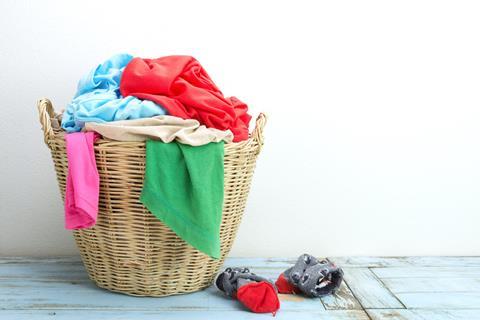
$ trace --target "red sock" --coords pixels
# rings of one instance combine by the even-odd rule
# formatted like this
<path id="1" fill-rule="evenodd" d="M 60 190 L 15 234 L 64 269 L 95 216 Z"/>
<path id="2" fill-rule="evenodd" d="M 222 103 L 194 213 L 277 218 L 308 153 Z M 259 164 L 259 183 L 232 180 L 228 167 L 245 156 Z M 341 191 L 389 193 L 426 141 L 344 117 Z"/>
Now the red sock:
<path id="1" fill-rule="evenodd" d="M 300 290 L 289 282 L 287 278 L 285 276 L 282 272 L 275 283 L 279 293 L 286 294 L 299 294 Z"/>
<path id="2" fill-rule="evenodd" d="M 277 293 L 275 289 L 272 284 L 265 281 L 258 282 L 251 282 L 241 286 L 237 291 L 236 295 L 238 300 L 250 310 L 256 313 L 273 313 L 274 315 L 279 308 L 280 304 Z"/>

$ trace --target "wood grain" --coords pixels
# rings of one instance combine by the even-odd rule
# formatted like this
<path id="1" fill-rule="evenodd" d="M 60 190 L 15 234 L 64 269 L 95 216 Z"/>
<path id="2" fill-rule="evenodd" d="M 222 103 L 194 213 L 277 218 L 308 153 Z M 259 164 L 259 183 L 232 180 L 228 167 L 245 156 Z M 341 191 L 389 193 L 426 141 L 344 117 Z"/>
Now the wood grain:
<path id="1" fill-rule="evenodd" d="M 476 310 L 450 310 L 446 309 L 430 310 L 409 310 L 405 309 L 401 310 L 395 309 L 370 309 L 366 310 L 368 314 L 372 320 L 384 320 L 388 319 L 397 320 L 480 320 L 480 313 Z"/>
<path id="2" fill-rule="evenodd" d="M 181 312 L 173 311 L 153 311 L 143 310 L 135 311 L 113 310 L 64 310 L 52 309 L 50 310 L 0 310 L 0 319 L 25 320 L 43 320 L 47 319 L 64 320 L 83 320 L 87 319 L 102 320 L 130 320 L 134 319 L 143 320 L 184 320 L 188 319 L 203 320 L 221 319 L 238 320 L 257 320 L 261 319 L 288 320 L 370 320 L 365 311 L 357 310 L 339 310 L 308 312 L 279 311 L 273 318 L 271 314 L 257 314 L 244 311 L 239 312 L 231 311 L 214 311 L 202 312 L 187 310 Z"/>
<path id="3" fill-rule="evenodd" d="M 345 280 L 337 294 L 321 298 L 313 299 L 298 295 L 279 295 L 281 308 L 274 319 L 311 320 L 315 319 L 372 320 L 384 319 L 431 320 L 460 319 L 480 320 L 480 268 L 477 257 L 412 257 L 390 258 L 362 257 L 328 258 L 344 266 Z M 134 297 L 114 293 L 98 288 L 88 277 L 78 257 L 28 258 L 0 257 L 0 319 L 26 319 L 30 320 L 47 319 L 115 319 L 119 320 L 132 319 L 230 319 L 272 319 L 272 314 L 254 314 L 247 311 L 238 301 L 230 299 L 213 287 L 196 293 L 160 298 Z M 283 258 L 229 258 L 222 267 L 237 266 L 248 267 L 254 272 L 274 281 L 283 271 L 294 263 L 295 259 Z"/>
<path id="4" fill-rule="evenodd" d="M 377 276 L 382 279 L 387 278 L 465 278 L 469 279 L 476 278 L 480 278 L 480 267 L 463 267 L 465 268 L 457 267 L 411 267 L 407 268 L 397 267 L 392 267 L 390 268 L 371 268 L 372 272 Z"/>
<path id="5" fill-rule="evenodd" d="M 326 296 L 321 298 L 324 305 L 327 310 L 361 310 L 362 307 L 351 291 L 348 287 L 343 281 L 338 291 L 333 295 Z"/>
<path id="6" fill-rule="evenodd" d="M 345 276 L 345 280 L 351 290 L 362 306 L 364 308 L 403 308 L 402 304 L 381 282 L 368 268 L 344 268 Z"/>
<path id="7" fill-rule="evenodd" d="M 364 257 L 360 256 L 358 257 L 331 257 L 330 260 L 342 267 L 361 267 L 365 268 L 374 267 L 446 267 L 480 267 L 480 257 L 454 257 L 450 256 L 446 257 L 440 257 L 436 256 L 430 257 L 421 256 L 409 257 Z"/>

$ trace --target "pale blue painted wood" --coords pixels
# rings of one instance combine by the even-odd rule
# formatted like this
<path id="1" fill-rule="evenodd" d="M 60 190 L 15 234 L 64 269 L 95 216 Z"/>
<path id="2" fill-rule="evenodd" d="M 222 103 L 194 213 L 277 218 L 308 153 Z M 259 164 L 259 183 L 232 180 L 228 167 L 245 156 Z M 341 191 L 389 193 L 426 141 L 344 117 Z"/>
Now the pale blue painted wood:
<path id="1" fill-rule="evenodd" d="M 403 308 L 402 303 L 382 284 L 368 268 L 344 268 L 344 278 L 351 290 L 362 306 L 364 308 Z"/>
<path id="2" fill-rule="evenodd" d="M 425 292 L 480 292 L 480 279 L 464 278 L 436 278 L 382 278 L 382 281 L 389 290 L 394 293 Z"/>
<path id="3" fill-rule="evenodd" d="M 1 280 L 0 285 L 3 289 L 0 293 L 0 301 L 4 301 L 3 308 L 12 309 L 48 309 L 52 308 L 69 309 L 115 309 L 138 310 L 142 309 L 153 310 L 203 310 L 214 309 L 235 310 L 236 304 L 232 304 L 229 300 L 222 297 L 217 291 L 212 288 L 192 294 L 160 298 L 132 297 L 122 294 L 112 293 L 97 287 L 91 282 L 70 283 L 66 282 L 36 281 L 29 280 L 25 281 L 17 280 L 13 281 Z"/>
<path id="4" fill-rule="evenodd" d="M 0 310 L 0 319 L 11 320 L 116 320 L 130 320 L 134 319 L 145 320 L 184 320 L 188 319 L 203 320 L 223 319 L 236 320 L 256 320 L 260 319 L 289 320 L 370 320 L 365 312 L 358 310 L 343 310 L 300 312 L 294 312 L 282 309 L 273 318 L 271 314 L 256 314 L 248 312 L 216 311 L 203 312 L 184 310 L 182 312 L 168 311 L 161 312 L 144 310 L 136 311 L 112 310 L 8 310 Z"/>
<path id="5" fill-rule="evenodd" d="M 65 281 L 59 282 L 35 280 L 12 280 L 2 279 L 0 283 L 0 296 L 1 308 L 12 309 L 50 309 L 54 308 L 69 309 L 100 309 L 117 308 L 135 310 L 244 310 L 240 303 L 225 296 L 212 286 L 202 291 L 190 294 L 158 298 L 142 297 L 133 297 L 122 294 L 113 293 L 97 287 L 90 281 L 72 282 Z M 317 311 L 324 310 L 322 302 L 318 299 L 304 298 L 300 296 L 293 299 L 286 299 L 282 301 L 282 309 L 289 310 Z"/>
<path id="6" fill-rule="evenodd" d="M 406 257 L 405 259 L 409 262 L 411 266 L 422 267 L 480 267 L 480 257 L 473 257 L 471 256 L 463 257 L 447 256 L 449 257 L 429 256 L 417 256 L 413 257 Z"/>
<path id="7" fill-rule="evenodd" d="M 25 308 L 88 308 L 92 309 L 113 308 L 128 308 L 137 309 L 148 308 L 156 310 L 182 310 L 186 308 L 209 310 L 243 310 L 240 304 L 225 297 L 214 288 L 192 294 L 161 298 L 138 298 L 112 293 L 96 287 L 88 278 L 79 259 L 54 259 L 24 260 L 15 262 L 15 259 L 9 259 L 9 263 L 0 264 L 0 287 L 6 288 L 0 292 L 0 301 L 4 300 L 7 307 L 12 309 Z M 290 265 L 279 259 L 260 259 L 228 259 L 226 265 L 234 266 L 248 266 L 255 272 L 273 280 Z M 282 301 L 282 308 L 294 310 L 324 310 L 323 303 L 318 299 L 306 299 L 299 297 L 294 301 L 288 300 Z M 21 290 L 22 295 L 15 295 Z M 297 302 L 303 300 L 301 304 Z"/>
<path id="8" fill-rule="evenodd" d="M 354 257 L 329 257 L 328 259 L 336 264 L 341 267 L 358 268 L 380 267 L 403 266 L 410 266 L 410 263 L 406 259 L 406 257 L 372 257 L 356 256 Z"/>
<path id="9" fill-rule="evenodd" d="M 55 263 L 71 263 L 75 262 L 77 263 L 81 261 L 80 256 L 63 256 L 41 257 L 32 257 L 12 256 L 0 256 L 0 264 L 15 264 L 36 263 L 43 262 L 48 263 L 46 262 Z"/>
<path id="10" fill-rule="evenodd" d="M 432 256 L 396 257 L 372 257 L 359 256 L 355 257 L 335 257 L 327 258 L 342 267 L 365 267 L 363 268 L 371 267 L 375 268 L 376 267 L 480 267 L 480 257 L 456 257 L 450 256 L 446 257 Z"/>
<path id="11" fill-rule="evenodd" d="M 405 309 L 401 310 L 395 309 L 368 309 L 367 312 L 372 320 L 383 320 L 387 319 L 396 320 L 480 320 L 480 313 L 476 310 L 447 310 L 443 309 L 433 310 L 409 310 Z"/>
<path id="12" fill-rule="evenodd" d="M 361 310 L 362 307 L 351 291 L 348 287 L 343 281 L 339 289 L 335 294 L 326 296 L 321 298 L 323 304 L 327 310 Z"/>
<path id="13" fill-rule="evenodd" d="M 258 268 L 267 269 L 277 269 L 284 270 L 290 267 L 294 264 L 296 259 L 288 258 L 227 258 L 224 264 L 224 267 L 237 267 L 241 266 L 248 267 L 254 269 Z"/>
<path id="14" fill-rule="evenodd" d="M 415 292 L 411 293 L 398 293 L 396 295 L 408 309 L 422 308 L 439 309 L 478 309 L 477 313 L 480 313 L 480 292 Z"/>
<path id="15" fill-rule="evenodd" d="M 55 260 L 46 261 L 40 260 L 36 262 L 20 263 L 0 263 L 0 279 L 11 279 L 15 278 L 22 279 L 50 279 L 60 281 L 88 280 L 88 276 L 83 265 L 79 260 L 67 262 L 59 262 Z"/>
<path id="16" fill-rule="evenodd" d="M 330 258 L 344 267 L 346 282 L 337 295 L 314 300 L 294 295 L 280 295 L 281 309 L 275 319 L 368 319 L 359 302 L 365 307 L 386 309 L 367 309 L 372 319 L 466 319 L 480 319 L 480 266 L 478 257 L 416 257 L 384 258 L 356 257 L 354 258 Z M 47 259 L 27 258 L 0 258 L 0 319 L 134 319 L 213 319 L 217 318 L 244 319 L 271 319 L 271 315 L 252 314 L 244 310 L 240 303 L 229 299 L 212 287 L 198 293 L 160 298 L 132 297 L 107 291 L 96 287 L 88 278 L 79 257 L 56 257 Z M 295 259 L 274 258 L 268 259 L 255 258 L 251 259 L 227 259 L 225 266 L 246 266 L 256 273 L 275 280 L 281 272 L 292 265 Z"/>
<path id="17" fill-rule="evenodd" d="M 375 275 L 382 279 L 387 278 L 459 278 L 480 279 L 480 267 L 411 267 L 407 268 L 399 267 L 392 267 L 388 268 L 371 268 Z"/>

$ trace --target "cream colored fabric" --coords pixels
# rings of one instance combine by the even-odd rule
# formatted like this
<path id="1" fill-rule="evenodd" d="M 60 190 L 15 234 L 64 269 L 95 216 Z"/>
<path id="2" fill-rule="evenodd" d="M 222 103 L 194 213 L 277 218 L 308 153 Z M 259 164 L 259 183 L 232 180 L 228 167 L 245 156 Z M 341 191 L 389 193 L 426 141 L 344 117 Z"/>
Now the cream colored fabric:
<path id="1" fill-rule="evenodd" d="M 232 142 L 233 138 L 232 132 L 228 130 L 224 131 L 212 128 L 208 128 L 193 119 L 183 119 L 172 116 L 156 116 L 156 117 L 131 120 L 125 120 L 101 123 L 89 122 L 85 124 L 85 131 L 94 131 L 110 139 L 120 141 L 144 141 L 148 139 L 160 140 L 166 143 L 172 142 L 175 138 L 178 142 L 189 145 L 196 146 L 204 145 L 211 142 L 219 142 L 223 140 L 227 143 Z"/>

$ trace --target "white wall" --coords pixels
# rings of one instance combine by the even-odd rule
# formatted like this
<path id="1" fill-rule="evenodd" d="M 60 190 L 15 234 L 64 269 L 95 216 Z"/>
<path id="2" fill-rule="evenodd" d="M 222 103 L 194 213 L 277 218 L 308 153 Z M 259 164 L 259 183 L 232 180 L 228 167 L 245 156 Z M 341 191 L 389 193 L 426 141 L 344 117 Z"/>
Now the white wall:
<path id="1" fill-rule="evenodd" d="M 35 107 L 37 98 L 49 96 L 58 109 L 63 108 L 74 93 L 78 79 L 93 66 L 115 53 L 126 51 L 146 58 L 174 54 L 190 54 L 197 57 L 226 95 L 235 95 L 248 103 L 254 115 L 263 110 L 270 115 L 264 151 L 259 160 L 248 206 L 232 256 L 295 256 L 305 252 L 322 255 L 480 255 L 480 145 L 480 5 L 474 1 L 271 1 L 124 1 L 12 1 L 0 2 L 0 106 L 1 110 L 0 255 L 52 255 L 77 253 L 70 234 L 63 229 L 63 210 L 49 153 L 43 142 Z"/>

